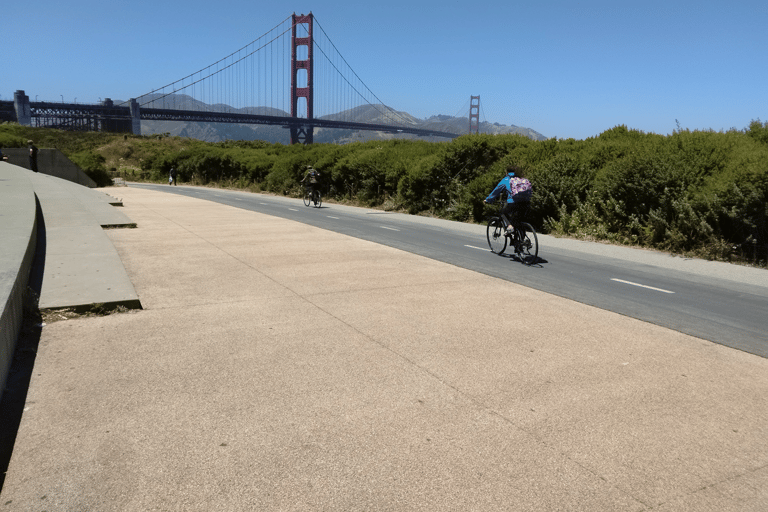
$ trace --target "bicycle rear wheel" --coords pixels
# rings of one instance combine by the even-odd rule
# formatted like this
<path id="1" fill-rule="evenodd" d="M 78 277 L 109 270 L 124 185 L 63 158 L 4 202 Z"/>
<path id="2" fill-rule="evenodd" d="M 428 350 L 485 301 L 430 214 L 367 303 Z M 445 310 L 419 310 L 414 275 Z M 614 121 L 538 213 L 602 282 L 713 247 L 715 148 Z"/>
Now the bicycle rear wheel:
<path id="1" fill-rule="evenodd" d="M 320 192 L 319 190 L 314 193 L 316 194 L 315 197 L 316 201 L 315 202 L 315 206 L 318 208 L 320 208 L 322 204 L 322 197 Z"/>
<path id="2" fill-rule="evenodd" d="M 536 231 L 529 223 L 521 222 L 517 227 L 516 231 L 520 238 L 517 244 L 516 252 L 519 252 L 520 257 L 524 263 L 531 265 L 537 261 L 538 249 L 538 241 Z"/>
<path id="3" fill-rule="evenodd" d="M 303 199 L 304 203 L 306 207 L 309 207 L 312 201 L 311 196 L 311 191 L 307 190 L 305 190 L 305 193 Z"/>
<path id="4" fill-rule="evenodd" d="M 505 233 L 505 228 L 500 217 L 494 217 L 489 220 L 487 227 L 487 238 L 489 246 L 492 252 L 496 254 L 502 254 L 506 248 L 507 242 L 507 237 Z"/>

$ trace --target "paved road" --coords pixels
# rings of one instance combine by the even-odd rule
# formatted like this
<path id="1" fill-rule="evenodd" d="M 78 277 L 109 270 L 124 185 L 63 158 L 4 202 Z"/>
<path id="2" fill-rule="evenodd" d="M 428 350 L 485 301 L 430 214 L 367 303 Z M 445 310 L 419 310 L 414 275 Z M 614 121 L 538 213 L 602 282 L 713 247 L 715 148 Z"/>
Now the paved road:
<path id="1" fill-rule="evenodd" d="M 0 500 L 2 512 L 95 510 L 106 511 L 469 510 L 692 512 L 768 511 L 768 359 L 418 255 L 297 222 L 203 200 L 131 187 L 108 190 L 123 199 L 123 211 L 138 228 L 107 230 L 144 308 L 126 313 L 51 322 L 42 327 L 24 411 Z M 381 219 L 402 217 L 412 224 L 454 226 L 446 231 L 477 231 L 476 227 L 357 210 L 373 222 L 354 229 L 384 236 L 397 226 Z M 467 247 L 478 259 L 499 262 L 509 272 L 545 276 L 556 260 L 531 269 Z M 306 209 L 293 199 L 274 198 L 293 214 L 343 218 L 344 208 Z M 517 304 L 520 316 L 502 315 L 495 304 Z M 232 199 L 239 194 L 211 192 Z"/>
<path id="2" fill-rule="evenodd" d="M 713 262 L 694 261 L 641 250 L 625 250 L 600 244 L 589 244 L 540 236 L 539 264 L 529 267 L 508 256 L 497 256 L 489 252 L 485 238 L 485 227 L 327 203 L 321 208 L 306 208 L 298 199 L 198 187 L 130 184 L 138 187 L 195 197 L 292 220 L 393 247 L 534 288 L 587 304 L 642 320 L 764 357 L 768 354 L 768 271 Z"/>

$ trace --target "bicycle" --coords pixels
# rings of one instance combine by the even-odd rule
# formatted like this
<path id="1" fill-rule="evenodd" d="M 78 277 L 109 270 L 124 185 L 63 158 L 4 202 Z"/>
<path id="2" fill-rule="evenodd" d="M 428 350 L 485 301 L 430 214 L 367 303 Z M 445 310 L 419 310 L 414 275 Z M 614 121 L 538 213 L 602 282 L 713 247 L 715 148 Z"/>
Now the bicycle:
<path id="1" fill-rule="evenodd" d="M 510 223 L 513 229 L 511 233 L 507 232 L 503 222 L 501 212 L 505 204 L 503 201 L 498 214 L 491 217 L 488 222 L 487 229 L 487 238 L 489 246 L 492 252 L 499 255 L 503 254 L 508 244 L 514 248 L 515 255 L 525 264 L 530 265 L 537 261 L 538 251 L 538 241 L 535 229 L 528 223 L 519 219 L 524 216 L 524 212 L 520 212 L 516 214 Z"/>
<path id="2" fill-rule="evenodd" d="M 315 207 L 320 208 L 322 203 L 322 196 L 319 190 L 313 190 L 309 187 L 305 187 L 305 193 L 303 199 L 305 206 L 309 207 L 313 202 Z"/>

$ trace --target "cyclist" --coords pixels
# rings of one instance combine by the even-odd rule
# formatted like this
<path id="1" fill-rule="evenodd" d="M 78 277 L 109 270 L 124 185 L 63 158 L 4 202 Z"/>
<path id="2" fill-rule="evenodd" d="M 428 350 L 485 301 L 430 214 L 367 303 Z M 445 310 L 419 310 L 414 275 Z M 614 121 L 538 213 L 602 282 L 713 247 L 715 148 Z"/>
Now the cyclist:
<path id="1" fill-rule="evenodd" d="M 487 204 L 494 203 L 505 190 L 507 194 L 507 203 L 501 211 L 501 217 L 507 234 L 512 234 L 511 219 L 522 213 L 529 205 L 532 194 L 532 186 L 529 180 L 524 177 L 524 171 L 515 164 L 507 168 L 505 177 L 500 181 L 489 195 L 482 201 Z"/>
<path id="2" fill-rule="evenodd" d="M 319 186 L 322 178 L 320 172 L 316 170 L 311 166 L 307 166 L 307 172 L 305 176 L 301 181 L 302 184 L 307 180 L 306 188 L 310 191 L 312 200 L 316 206 L 317 204 L 317 197 L 316 193 L 319 194 Z"/>

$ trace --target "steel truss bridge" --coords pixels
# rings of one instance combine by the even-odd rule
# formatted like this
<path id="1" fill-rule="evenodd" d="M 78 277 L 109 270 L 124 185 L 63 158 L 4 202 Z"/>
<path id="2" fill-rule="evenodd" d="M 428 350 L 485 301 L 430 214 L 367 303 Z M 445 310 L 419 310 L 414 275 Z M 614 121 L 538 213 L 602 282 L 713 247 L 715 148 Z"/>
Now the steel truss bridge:
<path id="1" fill-rule="evenodd" d="M 460 134 L 416 126 L 412 118 L 407 118 L 382 104 L 338 53 L 332 42 L 323 43 L 324 31 L 316 32 L 314 15 L 292 15 L 271 31 L 227 57 L 182 79 L 121 104 L 114 104 L 109 98 L 98 104 L 88 104 L 30 101 L 24 91 L 16 91 L 13 101 L 0 101 L 0 120 L 15 121 L 23 125 L 83 131 L 104 131 L 141 134 L 141 121 L 173 121 L 265 125 L 278 125 L 290 130 L 291 143 L 312 143 L 314 128 L 378 131 L 395 134 L 411 134 L 424 137 L 456 138 Z M 287 86 L 285 76 L 277 76 L 285 66 L 274 57 L 286 54 L 274 48 L 281 42 L 286 45 L 290 32 L 290 115 L 267 115 L 241 112 L 256 109 L 242 106 L 264 104 L 264 99 L 285 95 L 274 84 Z M 382 122 L 373 123 L 356 121 L 353 113 L 361 107 L 376 110 Z M 259 109 L 275 113 L 289 111 L 273 104 Z M 324 95 L 316 95 L 318 70 L 323 84 Z M 179 97 L 185 97 L 179 108 L 169 108 L 166 103 L 175 103 Z M 227 105 L 226 111 L 219 111 L 210 104 Z M 318 118 L 314 114 L 319 108 L 327 112 Z M 320 54 L 322 66 L 315 62 L 315 54 Z"/>
<path id="2" fill-rule="evenodd" d="M 84 104 L 49 102 L 30 102 L 23 91 L 16 91 L 16 99 L 12 101 L 0 101 L 0 120 L 18 122 L 24 125 L 39 127 L 46 127 L 76 131 L 89 131 L 132 132 L 130 108 L 108 104 Z"/>

